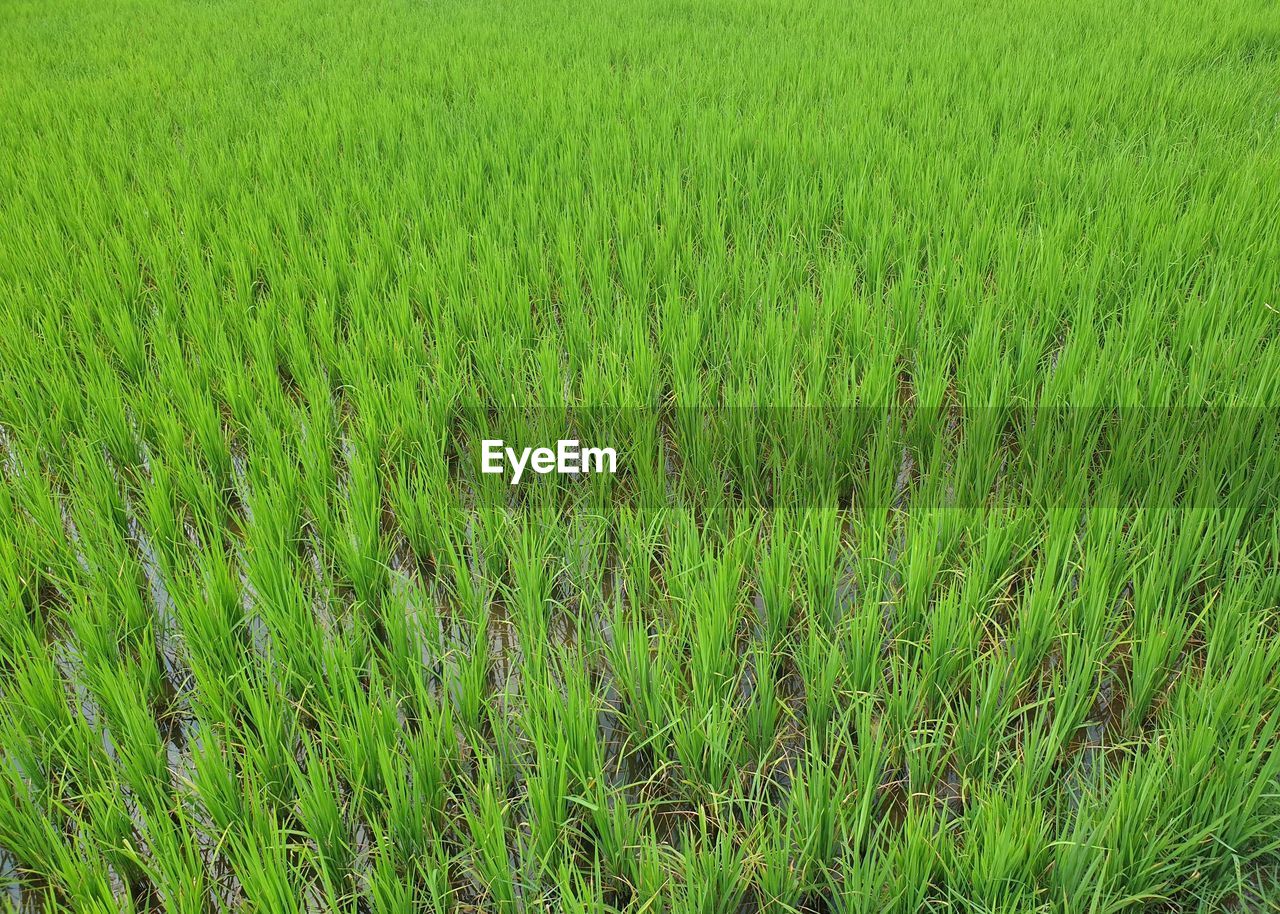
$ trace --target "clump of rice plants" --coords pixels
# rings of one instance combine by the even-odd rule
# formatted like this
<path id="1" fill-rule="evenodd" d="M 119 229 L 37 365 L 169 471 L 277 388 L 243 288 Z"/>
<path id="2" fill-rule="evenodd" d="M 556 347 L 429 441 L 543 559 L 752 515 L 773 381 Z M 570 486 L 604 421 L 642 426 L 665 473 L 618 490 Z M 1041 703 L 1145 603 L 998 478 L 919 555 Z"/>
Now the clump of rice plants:
<path id="1" fill-rule="evenodd" d="M 8 910 L 463 912 L 1070 912 L 1266 910 L 1280 903 L 1280 226 L 1276 12 L 1251 0 L 1034 3 L 637 2 L 629 4 L 370 1 L 72 3 L 6 3 L 0 21 L 0 814 L 0 908 Z M 618 451 L 617 472 L 510 478 L 480 472 L 483 440 L 534 448 L 569 439 Z"/>

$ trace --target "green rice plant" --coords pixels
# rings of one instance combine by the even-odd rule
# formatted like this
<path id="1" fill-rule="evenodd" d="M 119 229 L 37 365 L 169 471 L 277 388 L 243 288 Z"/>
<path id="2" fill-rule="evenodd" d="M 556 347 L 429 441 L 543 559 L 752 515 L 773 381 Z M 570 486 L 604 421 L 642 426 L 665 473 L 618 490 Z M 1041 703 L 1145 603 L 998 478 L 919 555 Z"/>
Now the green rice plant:
<path id="1" fill-rule="evenodd" d="M 804 592 L 811 616 L 827 632 L 833 631 L 839 618 L 839 608 L 836 604 L 836 592 L 835 583 L 838 572 L 836 565 L 840 539 L 839 515 L 831 509 L 808 512 L 805 518 L 804 552 L 802 561 L 805 572 L 805 585 Z"/>
<path id="2" fill-rule="evenodd" d="M 488 708 L 487 702 L 490 692 L 491 663 L 488 610 L 484 608 L 476 621 L 463 620 L 458 623 L 459 627 L 468 632 L 467 638 L 469 645 L 465 654 L 455 649 L 446 667 L 446 675 L 450 688 L 450 693 L 459 723 L 470 733 L 476 733 L 480 730 Z"/>
<path id="3" fill-rule="evenodd" d="M 840 677 L 845 665 L 841 641 L 838 636 L 828 636 L 818 624 L 811 624 L 805 633 L 803 642 L 797 645 L 796 661 L 804 684 L 806 700 L 806 724 L 809 734 L 820 741 L 825 739 L 837 712 L 837 695 Z"/>
<path id="4" fill-rule="evenodd" d="M 671 738 L 675 761 L 679 762 L 683 788 L 689 800 L 695 804 L 713 804 L 730 800 L 739 784 L 746 738 L 737 713 L 730 705 L 716 701 L 708 703 L 692 703 L 682 708 L 673 708 L 668 712 L 676 719 Z"/>
<path id="5" fill-rule="evenodd" d="M 811 740 L 809 751 L 793 775 L 786 825 L 797 852 L 793 860 L 800 885 L 810 890 L 824 882 L 827 874 L 835 864 L 840 846 L 848 798 L 843 795 L 843 781 L 836 763 L 828 754 L 821 751 L 821 745 L 815 735 Z"/>
<path id="6" fill-rule="evenodd" d="M 768 912 L 791 912 L 796 910 L 804 891 L 800 873 L 796 864 L 797 856 L 796 842 L 800 836 L 779 817 L 762 818 L 755 841 L 758 859 L 754 881 L 758 892 L 761 910 Z"/>
<path id="7" fill-rule="evenodd" d="M 472 862 L 489 903 L 498 911 L 515 911 L 522 889 L 517 880 L 507 842 L 505 822 L 508 814 L 507 804 L 495 790 L 495 773 L 491 759 L 483 759 L 476 770 L 476 783 L 464 808 L 464 814 L 470 838 Z"/>
<path id="8" fill-rule="evenodd" d="M 289 860 L 286 834 L 268 820 L 259 820 L 247 828 L 244 833 L 233 833 L 228 840 L 228 851 L 248 909 L 258 911 L 274 910 L 294 912 L 301 909 L 300 901 L 291 888 L 297 881 L 297 871 Z"/>
<path id="9" fill-rule="evenodd" d="M 603 781 L 597 782 L 586 797 L 576 798 L 576 802 L 585 809 L 582 831 L 597 856 L 601 872 L 597 879 L 598 886 L 604 876 L 608 876 L 620 891 L 625 887 L 635 887 L 643 882 L 639 849 L 649 826 L 645 807 L 630 803 L 624 794 L 612 790 Z"/>
<path id="10" fill-rule="evenodd" d="M 890 903 L 890 889 L 891 871 L 886 862 L 887 851 L 873 844 L 865 854 L 841 856 L 831 882 L 829 895 L 833 909 L 841 914 L 868 914 L 886 909 Z"/>
<path id="11" fill-rule="evenodd" d="M 449 870 L 451 861 L 438 844 L 434 851 L 426 857 L 416 862 L 419 882 L 423 887 L 421 896 L 436 914 L 448 914 L 455 909 L 456 900 L 454 890 L 450 883 Z"/>
<path id="12" fill-rule="evenodd" d="M 312 744 L 308 749 L 305 765 L 296 769 L 298 804 L 298 819 L 314 849 L 314 862 L 325 892 L 332 897 L 341 897 L 351 890 L 350 875 L 356 861 L 356 850 L 349 823 L 340 798 L 339 778 Z"/>
<path id="13" fill-rule="evenodd" d="M 624 611 L 619 603 L 615 602 L 610 627 L 611 639 L 607 647 L 607 656 L 620 696 L 623 721 L 633 739 L 633 748 L 651 744 L 667 731 L 664 692 L 676 668 L 670 636 L 660 632 L 651 635 L 644 620 Z"/>
<path id="14" fill-rule="evenodd" d="M 431 836 L 439 834 L 447 824 L 448 786 L 459 770 L 459 749 L 449 704 L 441 702 L 422 723 L 418 729 L 404 740 L 407 788 L 397 795 L 402 803 L 391 810 L 393 828 L 398 817 L 418 840 L 408 846 L 413 847 L 430 842 Z"/>
<path id="15" fill-rule="evenodd" d="M 148 814 L 146 821 L 145 843 L 150 852 L 145 857 L 139 853 L 139 862 L 146 872 L 148 880 L 169 909 L 182 912 L 197 912 L 205 909 L 213 886 L 206 870 L 193 818 L 183 806 L 160 813 Z"/>
<path id="16" fill-rule="evenodd" d="M 983 8 L 948 0 L 853 7 L 828 1 L 625 5 L 193 2 L 8 4 L 0 43 L 0 402 L 0 906 L 8 910 L 614 910 L 631 914 L 685 911 L 1120 911 L 1265 909 L 1277 892 L 1280 559 L 1277 306 L 1274 10 L 1249 0 L 1125 7 L 1089 0 Z M 485 472 L 482 442 L 499 438 L 518 452 L 567 440 L 617 450 L 615 473 Z"/>
<path id="17" fill-rule="evenodd" d="M 414 903 L 413 887 L 403 875 L 397 872 L 394 862 L 394 855 L 389 846 L 383 846 L 380 850 L 373 865 L 369 889 L 370 906 L 372 910 L 379 912 L 398 912 L 412 910 Z"/>
<path id="18" fill-rule="evenodd" d="M 86 824 L 95 841 L 103 847 L 103 859 L 125 884 L 131 898 L 142 898 L 154 890 L 149 877 L 132 847 L 137 837 L 123 792 L 94 793 L 86 798 Z"/>
<path id="19" fill-rule="evenodd" d="M 884 865 L 888 886 L 885 910 L 900 911 L 920 910 L 934 892 L 934 885 L 948 864 L 950 856 L 949 840 L 936 811 L 930 807 L 908 809 L 899 837 L 893 844 Z"/>
<path id="20" fill-rule="evenodd" d="M 953 892 L 977 909 L 996 911 L 1025 909 L 1036 906 L 1039 881 L 1048 862 L 1046 837 L 1050 826 L 1035 796 L 1002 793 L 995 798 L 976 797 L 968 808 L 965 832 L 968 839 L 962 853 L 945 862 L 964 875 L 953 883 Z"/>
<path id="21" fill-rule="evenodd" d="M 968 701 L 958 709 L 955 724 L 955 755 L 962 772 L 972 770 L 975 774 L 991 772 L 1001 746 L 1007 737 L 1009 725 L 1016 713 L 1013 706 L 1014 668 L 1009 659 L 1001 654 L 992 654 L 984 657 L 972 666 L 968 679 Z"/>
<path id="22" fill-rule="evenodd" d="M 560 860 L 567 856 L 566 841 L 570 825 L 569 752 L 567 743 L 562 734 L 560 739 L 538 744 L 537 755 L 532 764 L 532 769 L 525 777 L 526 802 L 529 817 L 531 865 L 527 869 L 539 875 L 553 866 L 557 853 Z"/>
<path id="23" fill-rule="evenodd" d="M 746 741 L 757 764 L 763 763 L 768 757 L 775 743 L 783 711 L 777 689 L 777 661 L 762 648 L 756 648 L 751 659 L 752 685 L 749 702 L 742 715 Z"/>
<path id="24" fill-rule="evenodd" d="M 567 914 L 588 914 L 613 910 L 605 901 L 598 870 L 593 874 L 594 878 L 587 877 L 579 870 L 562 865 L 557 875 L 558 897 L 559 909 Z"/>
<path id="25" fill-rule="evenodd" d="M 190 778 L 194 797 L 219 837 L 228 834 L 235 825 L 247 817 L 251 791 L 240 789 L 238 761 L 220 741 L 210 741 L 199 746 L 192 753 L 192 770 Z"/>
<path id="26" fill-rule="evenodd" d="M 374 631 L 381 637 L 383 625 L 377 617 L 380 602 L 388 585 L 389 551 L 381 531 L 383 508 L 382 483 L 371 443 L 359 440 L 353 447 L 344 502 L 345 510 L 342 520 L 342 532 L 336 535 L 331 545 L 336 555 L 339 574 L 352 585 L 358 603 L 370 613 Z"/>
<path id="27" fill-rule="evenodd" d="M 707 817 L 700 812 L 697 822 L 698 829 L 683 849 L 676 861 L 678 884 L 672 895 L 671 910 L 691 914 L 730 914 L 740 908 L 749 884 L 742 847 L 735 847 L 731 834 L 719 830 L 712 835 Z"/>
<path id="28" fill-rule="evenodd" d="M 760 591 L 763 638 L 766 647 L 771 651 L 777 648 L 790 630 L 795 612 L 795 605 L 792 594 L 793 562 L 791 551 L 792 543 L 787 531 L 783 513 L 775 513 L 774 525 L 769 538 L 769 546 L 761 564 L 760 573 Z"/>

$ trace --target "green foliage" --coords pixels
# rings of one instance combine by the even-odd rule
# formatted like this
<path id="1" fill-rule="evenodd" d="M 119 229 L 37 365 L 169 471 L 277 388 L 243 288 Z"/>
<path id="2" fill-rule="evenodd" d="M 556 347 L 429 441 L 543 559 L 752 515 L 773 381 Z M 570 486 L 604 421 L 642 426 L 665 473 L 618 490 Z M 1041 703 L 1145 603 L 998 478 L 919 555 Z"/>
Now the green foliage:
<path id="1" fill-rule="evenodd" d="M 0 12 L 0 814 L 0 909 L 105 911 L 768 912 L 1270 910 L 1280 900 L 1280 520 L 1280 260 L 1276 10 L 1256 0 L 871 4 L 774 0 L 633 3 L 171 0 L 6 2 Z M 479 441 L 499 437 L 530 447 L 569 437 L 619 450 L 617 475 L 508 482 L 478 471 Z"/>

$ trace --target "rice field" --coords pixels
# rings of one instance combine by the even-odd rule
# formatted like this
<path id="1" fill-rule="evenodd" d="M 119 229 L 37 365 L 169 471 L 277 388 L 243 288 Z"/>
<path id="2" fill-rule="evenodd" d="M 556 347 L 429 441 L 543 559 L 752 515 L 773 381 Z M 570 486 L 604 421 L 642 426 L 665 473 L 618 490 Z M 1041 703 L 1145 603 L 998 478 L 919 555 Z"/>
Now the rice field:
<path id="1" fill-rule="evenodd" d="M 1280 9 L 1274 0 L 930 0 L 636 0 L 630 3 L 483 0 L 0 0 L 0 911 L 708 914 L 1280 911 Z M 485 440 L 521 449 L 571 440 L 617 451 L 616 473 L 483 473 Z"/>

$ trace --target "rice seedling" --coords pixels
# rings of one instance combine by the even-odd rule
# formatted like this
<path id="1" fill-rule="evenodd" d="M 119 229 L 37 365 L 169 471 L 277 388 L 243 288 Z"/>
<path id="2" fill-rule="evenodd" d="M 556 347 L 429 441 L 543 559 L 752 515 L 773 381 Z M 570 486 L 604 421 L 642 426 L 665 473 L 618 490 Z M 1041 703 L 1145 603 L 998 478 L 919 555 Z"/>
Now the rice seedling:
<path id="1" fill-rule="evenodd" d="M 0 10 L 0 17 L 0 619 L 0 910 L 817 912 L 1266 910 L 1280 903 L 1280 352 L 1276 12 L 1253 0 L 1120 6 L 1099 0 L 837 4 L 830 0 L 604 4 L 299 0 L 74 4 L 53 0 Z M 617 451 L 615 471 L 559 474 L 533 460 L 560 441 Z M 483 471 L 485 440 L 534 454 L 519 479 Z"/>

